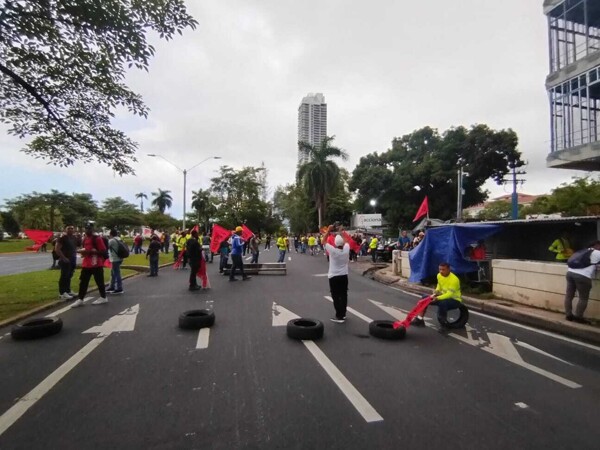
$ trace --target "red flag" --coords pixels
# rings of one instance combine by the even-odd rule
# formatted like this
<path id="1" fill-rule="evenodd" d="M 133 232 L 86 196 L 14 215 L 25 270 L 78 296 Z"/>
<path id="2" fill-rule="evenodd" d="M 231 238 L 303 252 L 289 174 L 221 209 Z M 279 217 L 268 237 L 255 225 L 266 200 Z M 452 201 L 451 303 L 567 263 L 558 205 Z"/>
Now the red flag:
<path id="1" fill-rule="evenodd" d="M 201 280 L 201 284 L 204 289 L 207 289 L 211 287 L 208 277 L 207 272 L 206 262 L 204 258 L 202 256 L 200 259 L 200 265 L 198 270 L 197 275 Z"/>
<path id="2" fill-rule="evenodd" d="M 344 238 L 348 243 L 350 245 L 350 249 L 355 252 L 356 252 L 357 254 L 360 249 L 360 245 L 353 239 L 351 237 L 346 231 L 342 231 L 342 234 Z"/>
<path id="3" fill-rule="evenodd" d="M 210 249 L 212 253 L 217 253 L 222 242 L 230 237 L 232 233 L 230 230 L 228 230 L 217 224 L 214 224 L 212 230 Z"/>
<path id="4" fill-rule="evenodd" d="M 413 222 L 417 221 L 420 218 L 425 215 L 428 215 L 429 211 L 428 206 L 428 199 L 426 195 L 425 197 L 417 212 L 415 217 L 413 220 Z"/>
<path id="5" fill-rule="evenodd" d="M 192 231 L 195 231 L 199 233 L 199 227 L 197 223 L 190 231 L 190 235 Z"/>
<path id="6" fill-rule="evenodd" d="M 254 234 L 244 223 L 242 226 L 243 229 L 242 236 L 241 236 L 244 241 L 249 241 L 252 237 Z"/>
<path id="7" fill-rule="evenodd" d="M 53 236 L 53 231 L 35 230 L 26 229 L 24 232 L 30 239 L 34 241 L 34 245 L 32 247 L 28 247 L 27 249 L 38 250 L 43 244 L 47 242 L 49 238 Z"/>
<path id="8" fill-rule="evenodd" d="M 418 301 L 417 305 L 410 311 L 406 318 L 402 321 L 398 321 L 394 322 L 393 327 L 394 329 L 398 329 L 399 327 L 403 327 L 407 330 L 413 319 L 424 311 L 433 300 L 432 296 L 422 298 L 422 299 Z"/>

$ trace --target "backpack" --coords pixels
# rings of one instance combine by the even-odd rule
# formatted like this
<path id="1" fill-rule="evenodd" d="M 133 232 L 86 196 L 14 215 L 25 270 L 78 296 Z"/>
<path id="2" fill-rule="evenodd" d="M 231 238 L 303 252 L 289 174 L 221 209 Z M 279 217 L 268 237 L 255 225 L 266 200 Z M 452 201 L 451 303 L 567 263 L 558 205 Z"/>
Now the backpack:
<path id="1" fill-rule="evenodd" d="M 592 265 L 591 260 L 591 255 L 594 249 L 583 249 L 576 252 L 571 256 L 569 258 L 567 262 L 568 267 L 574 269 L 582 269 L 588 267 Z"/>
<path id="2" fill-rule="evenodd" d="M 118 247 L 116 252 L 117 256 L 121 259 L 123 259 L 127 258 L 130 254 L 130 252 L 128 246 L 124 244 L 122 240 L 117 239 Z"/>

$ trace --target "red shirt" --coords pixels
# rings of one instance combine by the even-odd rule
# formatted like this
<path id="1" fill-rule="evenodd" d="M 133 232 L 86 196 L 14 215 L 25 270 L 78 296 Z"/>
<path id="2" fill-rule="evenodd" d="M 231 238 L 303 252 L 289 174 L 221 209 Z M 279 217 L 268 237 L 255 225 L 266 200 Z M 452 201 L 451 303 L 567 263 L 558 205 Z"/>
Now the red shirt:
<path id="1" fill-rule="evenodd" d="M 83 250 L 88 251 L 96 249 L 98 253 L 94 254 L 84 254 L 82 257 L 82 268 L 90 268 L 103 267 L 104 261 L 104 255 L 107 250 L 102 238 L 96 235 L 92 235 L 91 237 L 85 236 L 83 240 Z"/>

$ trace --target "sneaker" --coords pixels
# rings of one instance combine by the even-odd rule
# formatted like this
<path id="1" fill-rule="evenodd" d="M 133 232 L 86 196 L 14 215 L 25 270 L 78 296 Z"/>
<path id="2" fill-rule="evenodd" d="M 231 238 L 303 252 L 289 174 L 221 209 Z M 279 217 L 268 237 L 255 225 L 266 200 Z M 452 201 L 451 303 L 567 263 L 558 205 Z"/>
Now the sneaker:
<path id="1" fill-rule="evenodd" d="M 65 292 L 65 293 L 59 295 L 59 298 L 62 300 L 66 301 L 73 300 L 73 297 L 69 295 L 69 294 Z"/>
<path id="2" fill-rule="evenodd" d="M 191 291 L 196 291 L 202 289 L 198 286 L 190 286 L 189 289 Z"/>
<path id="3" fill-rule="evenodd" d="M 70 291 L 66 292 L 66 293 L 73 298 L 77 298 L 78 295 Z"/>
<path id="4" fill-rule="evenodd" d="M 422 318 L 417 317 L 412 320 L 411 324 L 417 326 L 425 326 L 425 322 L 423 318 Z"/>
<path id="5" fill-rule="evenodd" d="M 241 280 L 245 281 L 248 280 L 252 278 L 252 276 L 246 276 Z"/>
<path id="6" fill-rule="evenodd" d="M 101 298 L 99 298 L 91 303 L 93 305 L 99 305 L 108 303 L 108 302 L 107 298 L 99 297 Z"/>
<path id="7" fill-rule="evenodd" d="M 335 318 L 330 318 L 330 322 L 331 321 L 335 323 L 343 323 L 345 322 L 345 318 L 339 318 L 333 317 Z"/>
<path id="8" fill-rule="evenodd" d="M 112 293 L 113 295 L 117 295 L 125 293 L 124 292 L 123 288 L 118 290 L 114 290 Z"/>
<path id="9" fill-rule="evenodd" d="M 73 308 L 79 307 L 84 305 L 83 300 L 79 299 L 78 299 L 70 305 L 72 309 Z"/>
<path id="10" fill-rule="evenodd" d="M 105 290 L 106 293 L 110 293 L 111 294 L 115 292 L 115 289 L 113 288 L 109 288 Z"/>

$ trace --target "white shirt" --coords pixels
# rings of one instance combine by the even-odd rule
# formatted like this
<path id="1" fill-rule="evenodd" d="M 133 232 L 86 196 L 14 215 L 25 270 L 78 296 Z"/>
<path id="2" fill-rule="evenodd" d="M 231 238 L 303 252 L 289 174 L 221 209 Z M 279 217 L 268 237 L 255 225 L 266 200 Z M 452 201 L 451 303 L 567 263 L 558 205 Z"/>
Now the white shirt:
<path id="1" fill-rule="evenodd" d="M 588 278 L 592 279 L 593 276 L 596 269 L 596 264 L 600 264 L 600 251 L 594 249 L 590 256 L 591 265 L 585 268 L 577 269 L 572 268 L 568 268 L 568 272 L 579 274 Z"/>
<path id="2" fill-rule="evenodd" d="M 350 247 L 348 243 L 344 243 L 343 249 L 340 249 L 331 245 L 327 243 L 325 247 L 329 255 L 329 265 L 328 278 L 336 277 L 337 276 L 348 275 L 348 271 L 349 257 Z"/>

